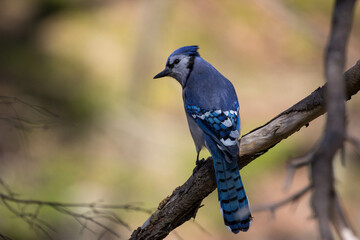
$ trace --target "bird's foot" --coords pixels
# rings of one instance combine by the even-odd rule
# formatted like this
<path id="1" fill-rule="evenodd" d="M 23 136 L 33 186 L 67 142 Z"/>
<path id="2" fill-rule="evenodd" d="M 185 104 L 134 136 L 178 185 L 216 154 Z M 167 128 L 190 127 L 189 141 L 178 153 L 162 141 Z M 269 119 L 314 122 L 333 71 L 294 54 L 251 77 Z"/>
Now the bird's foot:
<path id="1" fill-rule="evenodd" d="M 193 176 L 206 162 L 206 161 L 203 157 L 201 160 L 197 159 L 196 161 L 196 165 L 194 169 L 193 170 Z"/>

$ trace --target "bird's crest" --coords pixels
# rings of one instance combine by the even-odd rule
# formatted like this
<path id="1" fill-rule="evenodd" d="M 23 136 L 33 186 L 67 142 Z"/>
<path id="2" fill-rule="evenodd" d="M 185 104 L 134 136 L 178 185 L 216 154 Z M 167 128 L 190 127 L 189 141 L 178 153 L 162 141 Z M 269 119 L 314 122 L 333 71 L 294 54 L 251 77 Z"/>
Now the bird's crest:
<path id="1" fill-rule="evenodd" d="M 184 54 L 182 55 L 196 56 L 200 56 L 197 50 L 200 48 L 196 45 L 192 45 L 194 46 L 186 46 L 179 48 L 176 50 L 171 54 L 172 56 L 175 55 Z"/>

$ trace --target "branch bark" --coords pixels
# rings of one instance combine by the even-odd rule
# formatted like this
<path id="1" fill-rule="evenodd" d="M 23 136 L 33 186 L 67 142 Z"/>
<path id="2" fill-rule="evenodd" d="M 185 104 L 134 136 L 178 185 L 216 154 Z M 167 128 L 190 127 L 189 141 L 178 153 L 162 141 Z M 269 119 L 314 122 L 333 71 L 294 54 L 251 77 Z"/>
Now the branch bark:
<path id="1" fill-rule="evenodd" d="M 171 195 L 166 198 L 159 204 L 158 208 L 147 220 L 144 224 L 133 232 L 130 239 L 163 239 L 175 228 L 192 218 L 196 216 L 197 210 L 201 207 L 201 203 L 203 199 L 216 189 L 212 159 L 208 158 L 202 166 L 181 186 L 176 188 Z M 325 91 L 327 83 L 323 87 L 319 88 L 302 100 L 290 108 L 281 113 L 264 125 L 254 130 L 243 136 L 240 140 L 240 154 L 238 162 L 240 169 L 270 149 L 282 140 L 288 137 L 313 120 L 325 113 Z M 344 74 L 346 89 L 346 98 L 349 99 L 360 90 L 360 61 L 359 61 Z"/>

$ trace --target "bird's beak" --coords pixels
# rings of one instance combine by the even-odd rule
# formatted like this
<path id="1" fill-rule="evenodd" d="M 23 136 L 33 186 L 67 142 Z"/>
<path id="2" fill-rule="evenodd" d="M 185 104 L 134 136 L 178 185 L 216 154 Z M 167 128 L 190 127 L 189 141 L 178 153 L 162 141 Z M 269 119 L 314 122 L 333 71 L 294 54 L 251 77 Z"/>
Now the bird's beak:
<path id="1" fill-rule="evenodd" d="M 155 77 L 154 75 L 154 79 L 161 78 L 167 76 L 171 73 L 171 70 L 169 68 L 165 68 L 162 72 L 158 73 Z"/>

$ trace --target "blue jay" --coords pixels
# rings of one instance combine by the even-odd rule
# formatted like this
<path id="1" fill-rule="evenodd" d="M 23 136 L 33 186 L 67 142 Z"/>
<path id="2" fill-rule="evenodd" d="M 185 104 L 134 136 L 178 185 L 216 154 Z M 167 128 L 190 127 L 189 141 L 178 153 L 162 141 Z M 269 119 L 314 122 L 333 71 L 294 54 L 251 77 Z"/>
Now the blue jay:
<path id="1" fill-rule="evenodd" d="M 235 234 L 241 231 L 248 231 L 252 218 L 247 197 L 242 183 L 237 163 L 239 151 L 238 139 L 240 134 L 239 106 L 235 90 L 231 82 L 227 79 L 199 55 L 198 51 L 198 46 L 185 46 L 174 51 L 168 58 L 165 69 L 154 77 L 154 79 L 169 76 L 177 80 L 181 85 L 183 89 L 182 94 L 187 118 L 190 131 L 196 147 L 197 155 L 196 163 L 199 164 L 199 153 L 204 146 L 209 150 L 212 155 L 216 179 L 220 209 L 222 215 L 227 229 Z"/>

